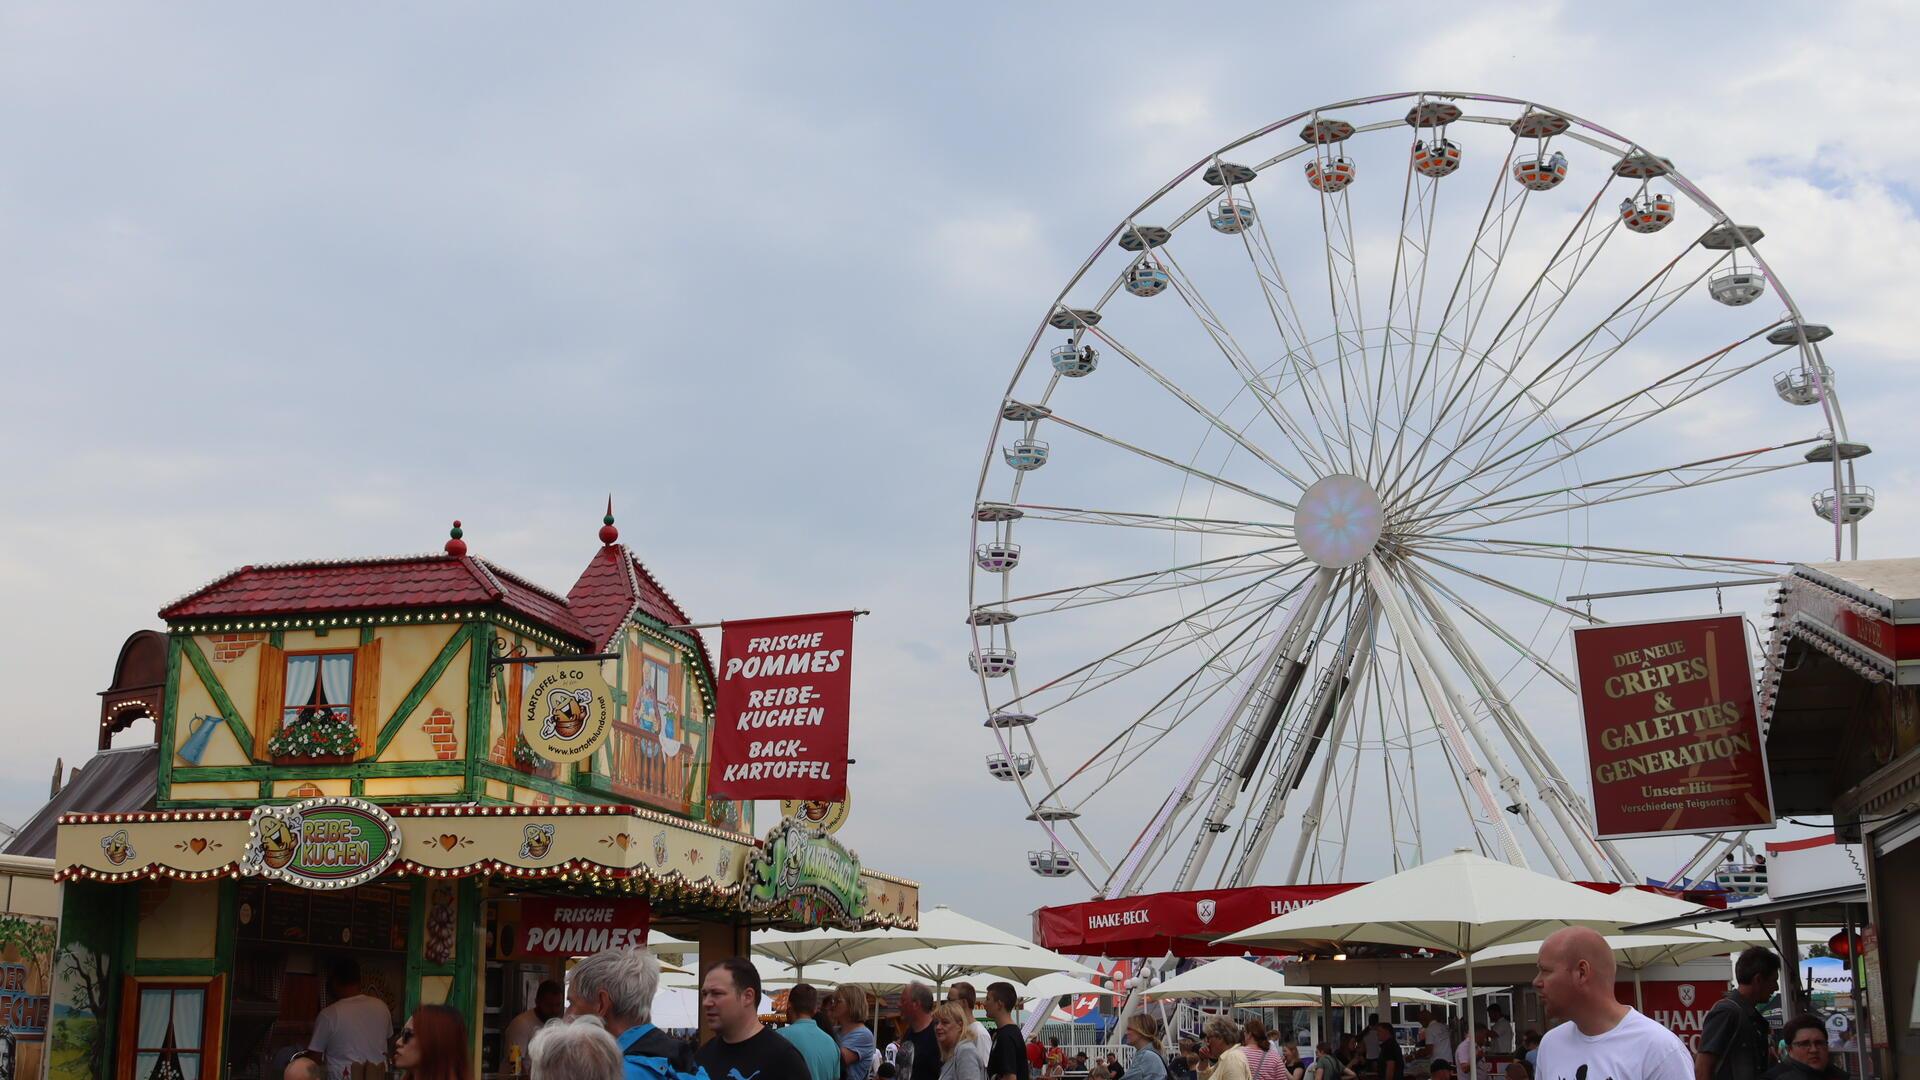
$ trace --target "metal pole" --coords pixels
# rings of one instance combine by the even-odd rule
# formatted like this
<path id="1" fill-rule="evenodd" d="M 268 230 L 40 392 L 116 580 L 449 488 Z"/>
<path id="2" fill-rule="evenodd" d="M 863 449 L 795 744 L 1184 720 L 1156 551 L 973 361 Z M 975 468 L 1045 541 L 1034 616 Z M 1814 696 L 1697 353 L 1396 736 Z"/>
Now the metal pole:
<path id="1" fill-rule="evenodd" d="M 1765 577 L 1725 580 L 1702 583 L 1580 594 L 1567 597 L 1566 602 L 1588 601 L 1613 598 L 1758 585 L 1776 585 L 1779 578 Z"/>
<path id="2" fill-rule="evenodd" d="M 1797 913 L 1787 912 L 1779 915 L 1777 932 L 1784 976 L 1780 986 L 1783 1015 L 1790 1018 L 1799 1015 L 1803 1008 L 1803 994 L 1799 984 L 1800 977 L 1797 932 Z"/>

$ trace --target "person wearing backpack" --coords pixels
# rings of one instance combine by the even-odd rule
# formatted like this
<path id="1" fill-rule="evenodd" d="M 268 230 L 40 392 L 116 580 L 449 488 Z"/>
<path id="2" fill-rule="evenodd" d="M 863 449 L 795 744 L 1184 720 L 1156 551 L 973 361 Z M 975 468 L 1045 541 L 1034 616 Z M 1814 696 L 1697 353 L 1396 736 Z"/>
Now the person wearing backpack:
<path id="1" fill-rule="evenodd" d="M 625 1080 L 709 1080 L 704 1069 L 695 1062 L 692 1045 L 657 1028 L 651 1022 L 651 1005 L 659 984 L 660 970 L 658 961 L 645 948 L 612 948 L 584 959 L 572 970 L 567 987 L 567 1012 L 570 1017 L 596 1016 L 621 1050 Z"/>
<path id="2" fill-rule="evenodd" d="M 1757 946 L 1744 950 L 1735 961 L 1735 988 L 1713 1005 L 1705 1016 L 1695 1059 L 1695 1080 L 1756 1080 L 1771 1067 L 1772 1029 L 1757 1010 L 1774 996 L 1780 983 L 1781 959 L 1765 947 Z"/>

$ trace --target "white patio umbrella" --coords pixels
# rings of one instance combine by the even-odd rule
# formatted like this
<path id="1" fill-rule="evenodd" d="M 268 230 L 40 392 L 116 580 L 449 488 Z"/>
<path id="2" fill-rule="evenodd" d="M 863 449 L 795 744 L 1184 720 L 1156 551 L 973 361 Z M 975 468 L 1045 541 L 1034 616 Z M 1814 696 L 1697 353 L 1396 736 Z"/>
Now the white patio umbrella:
<path id="1" fill-rule="evenodd" d="M 1031 998 L 1099 996 L 1108 997 L 1121 997 L 1120 993 L 1065 972 L 1045 974 L 1028 982 L 1024 988 L 1023 1000 Z"/>
<path id="2" fill-rule="evenodd" d="M 837 984 L 859 986 L 874 993 L 885 994 L 896 992 L 910 982 L 922 980 L 918 976 L 900 970 L 887 963 L 885 957 L 874 957 L 846 966 L 838 972 Z"/>
<path id="3" fill-rule="evenodd" d="M 1378 989 L 1374 987 L 1334 987 L 1329 990 L 1334 1007 L 1355 1007 L 1364 1008 L 1376 1005 L 1379 999 Z M 1448 1006 L 1452 1004 L 1445 998 L 1422 989 L 1407 987 L 1390 988 L 1390 1001 L 1394 1003 Z M 1292 997 L 1245 1002 L 1244 1008 L 1289 1008 L 1302 1007 L 1302 1003 Z M 1316 1007 L 1323 1001 L 1316 993 L 1309 1004 Z M 1295 990 L 1307 991 L 1303 986 Z"/>
<path id="4" fill-rule="evenodd" d="M 1770 942 L 1763 931 L 1726 930 L 1724 934 L 1708 937 L 1687 937 L 1675 935 L 1610 935 L 1605 939 L 1612 950 L 1618 967 L 1632 973 L 1637 1007 L 1643 1005 L 1642 976 L 1645 969 L 1659 965 L 1678 964 L 1725 955 L 1752 945 L 1765 945 Z M 1542 942 L 1534 941 L 1494 947 L 1477 954 L 1474 961 L 1482 964 L 1537 960 Z M 1464 960 L 1435 969 L 1445 971 L 1463 969 Z"/>
<path id="5" fill-rule="evenodd" d="M 976 975 L 1026 982 L 1051 973 L 1064 973 L 1085 977 L 1098 975 L 1097 971 L 1065 956 L 1037 946 L 1018 943 L 1016 938 L 1013 944 L 958 945 L 945 948 L 914 950 L 890 954 L 882 958 L 887 965 L 939 986 Z"/>
<path id="6" fill-rule="evenodd" d="M 1150 987 L 1142 993 L 1142 999 L 1206 998 L 1237 1004 L 1263 999 L 1292 999 L 1292 1004 L 1318 1003 L 1318 994 L 1307 988 L 1289 986 L 1284 974 L 1244 958 L 1227 957 L 1212 961 Z"/>
<path id="7" fill-rule="evenodd" d="M 1461 955 L 1469 999 L 1473 988 L 1473 963 L 1478 952 L 1500 945 L 1542 939 L 1563 928 L 1581 925 L 1607 934 L 1641 919 L 1640 909 L 1605 893 L 1463 851 L 1353 889 L 1220 939 L 1224 943 L 1254 944 L 1364 942 L 1433 949 Z M 1470 1044 L 1466 1075 L 1472 1075 L 1476 1054 Z"/>
<path id="8" fill-rule="evenodd" d="M 880 929 L 857 931 L 818 929 L 790 932 L 768 930 L 753 934 L 752 949 L 756 955 L 771 957 L 804 972 L 807 967 L 823 960 L 849 964 L 895 952 L 980 944 L 1029 945 L 1016 936 L 940 905 L 920 913 L 916 930 Z"/>
<path id="9" fill-rule="evenodd" d="M 849 965 L 818 961 L 809 973 L 802 975 L 798 969 L 765 956 L 755 956 L 750 959 L 760 975 L 763 988 L 767 990 L 786 988 L 803 981 L 824 988 L 837 987 L 839 977 L 849 969 Z M 700 978 L 695 972 L 663 965 L 662 986 L 698 988 Z"/>

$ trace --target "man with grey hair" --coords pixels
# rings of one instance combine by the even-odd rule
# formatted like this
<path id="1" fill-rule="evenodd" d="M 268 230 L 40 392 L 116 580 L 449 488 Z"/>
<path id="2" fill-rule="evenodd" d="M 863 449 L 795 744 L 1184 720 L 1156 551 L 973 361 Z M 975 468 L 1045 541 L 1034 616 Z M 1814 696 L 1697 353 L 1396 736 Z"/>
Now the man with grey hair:
<path id="1" fill-rule="evenodd" d="M 607 1031 L 597 1016 L 583 1015 L 568 1021 L 550 1021 L 535 1032 L 529 1043 L 531 1074 L 536 1080 L 607 1080 L 624 1074 L 622 1052 L 618 1043 Z"/>
<path id="2" fill-rule="evenodd" d="M 572 1018 L 596 1016 L 623 1055 L 624 1075 L 628 1080 L 681 1080 L 696 1076 L 705 1080 L 705 1073 L 694 1061 L 691 1045 L 656 1028 L 651 1022 L 651 1006 L 659 984 L 660 970 L 658 960 L 645 948 L 610 948 L 580 961 L 569 975 L 567 989 L 567 1015 Z"/>
<path id="3" fill-rule="evenodd" d="M 899 1048 L 902 1053 L 896 1063 L 900 1080 L 936 1080 L 941 1068 L 941 1055 L 934 1028 L 932 1015 L 934 1001 L 931 989 L 924 983 L 910 982 L 902 990 L 900 1000 L 900 1014 L 903 1030 Z"/>

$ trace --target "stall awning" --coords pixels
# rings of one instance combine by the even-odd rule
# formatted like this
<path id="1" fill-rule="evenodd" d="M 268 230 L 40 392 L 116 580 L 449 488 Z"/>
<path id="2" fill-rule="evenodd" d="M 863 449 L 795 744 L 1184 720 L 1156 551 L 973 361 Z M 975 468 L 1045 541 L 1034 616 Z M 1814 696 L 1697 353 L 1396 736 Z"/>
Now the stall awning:
<path id="1" fill-rule="evenodd" d="M 1703 909 L 1699 912 L 1623 927 L 1624 934 L 1650 934 L 1710 921 L 1725 921 L 1741 926 L 1760 925 L 1782 914 L 1797 914 L 1803 921 L 1840 923 L 1845 921 L 1843 909 L 1849 905 L 1865 905 L 1867 901 L 1866 887 L 1862 885 L 1822 890 L 1776 900 L 1750 902 L 1723 909 Z"/>
<path id="2" fill-rule="evenodd" d="M 372 875 L 448 878 L 482 875 L 645 896 L 654 901 L 754 915 L 758 898 L 748 875 L 749 857 L 764 846 L 756 839 L 630 805 L 487 806 L 467 804 L 378 806 L 353 799 L 318 799 L 296 805 L 259 808 L 288 822 L 297 811 L 318 822 L 350 805 L 361 823 L 332 821 L 290 837 L 297 853 L 313 840 L 316 868 L 305 881 L 299 855 L 267 854 L 253 809 L 213 809 L 115 813 L 70 813 L 59 818 L 55 857 L 56 879 L 126 883 L 154 877 L 184 880 L 268 876 L 315 888 L 339 887 L 362 880 L 344 872 L 329 881 L 328 867 L 364 857 Z M 918 888 L 912 881 L 861 869 L 857 888 L 864 894 L 857 927 L 914 925 L 918 912 Z M 346 838 L 342 828 L 360 827 L 367 836 Z"/>

